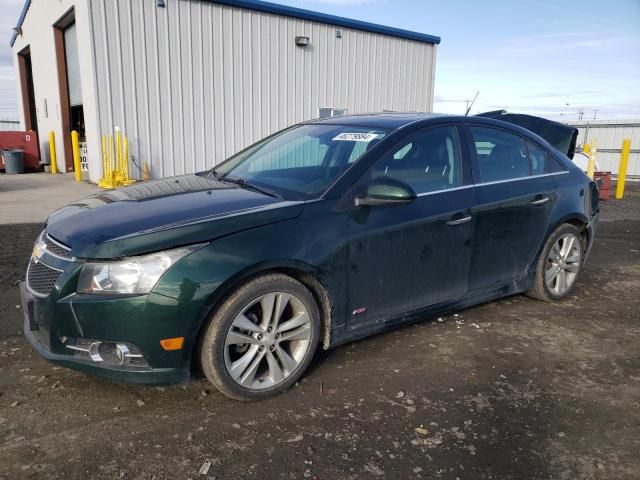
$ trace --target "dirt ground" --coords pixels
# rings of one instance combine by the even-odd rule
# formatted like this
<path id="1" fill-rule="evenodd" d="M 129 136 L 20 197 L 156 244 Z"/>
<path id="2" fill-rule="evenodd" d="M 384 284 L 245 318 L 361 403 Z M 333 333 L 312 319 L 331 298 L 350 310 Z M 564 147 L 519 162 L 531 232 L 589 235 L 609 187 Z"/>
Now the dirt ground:
<path id="1" fill-rule="evenodd" d="M 119 385 L 53 366 L 38 357 L 21 337 L 22 320 L 16 283 L 21 277 L 39 225 L 0 226 L 4 249 L 0 261 L 0 478 L 103 478 L 108 479 L 215 478 L 280 478 L 363 479 L 367 478 L 492 479 L 640 479 L 640 185 L 632 185 L 625 200 L 604 204 L 596 244 L 572 297 L 562 303 L 548 304 L 517 296 L 479 306 L 318 354 L 305 379 L 288 393 L 260 403 L 236 403 L 219 394 L 201 377 L 194 378 L 186 387 L 150 388 Z M 205 474 L 198 473 L 205 462 L 212 464 Z"/>

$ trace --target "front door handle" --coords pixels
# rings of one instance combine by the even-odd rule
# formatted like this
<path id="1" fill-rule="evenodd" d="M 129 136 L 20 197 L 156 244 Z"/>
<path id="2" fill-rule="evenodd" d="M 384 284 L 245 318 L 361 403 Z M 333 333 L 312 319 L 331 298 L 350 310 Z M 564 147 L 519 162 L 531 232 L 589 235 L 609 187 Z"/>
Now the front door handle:
<path id="1" fill-rule="evenodd" d="M 460 225 L 465 224 L 471 221 L 472 217 L 469 215 L 459 218 L 453 218 L 448 221 L 447 220 L 447 225 L 452 226 L 456 226 Z"/>
<path id="2" fill-rule="evenodd" d="M 530 202 L 531 205 L 534 206 L 538 206 L 546 204 L 551 199 L 548 197 L 543 197 L 538 199 L 537 199 Z"/>

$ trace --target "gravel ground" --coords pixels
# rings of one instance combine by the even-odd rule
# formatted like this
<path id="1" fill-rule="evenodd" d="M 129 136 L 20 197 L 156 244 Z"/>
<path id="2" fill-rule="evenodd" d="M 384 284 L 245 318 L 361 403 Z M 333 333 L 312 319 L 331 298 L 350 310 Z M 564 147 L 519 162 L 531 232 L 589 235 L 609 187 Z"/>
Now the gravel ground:
<path id="1" fill-rule="evenodd" d="M 36 356 L 20 335 L 21 319 L 16 283 L 23 275 L 25 263 L 40 225 L 0 226 L 5 252 L 0 258 L 0 448 L 0 478 L 95 478 L 116 479 L 207 478 L 311 478 L 334 479 L 394 478 L 491 479 L 640 479 L 640 187 L 632 184 L 625 200 L 604 204 L 596 245 L 572 297 L 559 304 L 545 304 L 519 295 L 483 305 L 318 354 L 305 379 L 288 393 L 260 403 L 238 403 L 221 396 L 199 375 L 184 387 L 150 388 L 119 385 L 51 365 Z"/>

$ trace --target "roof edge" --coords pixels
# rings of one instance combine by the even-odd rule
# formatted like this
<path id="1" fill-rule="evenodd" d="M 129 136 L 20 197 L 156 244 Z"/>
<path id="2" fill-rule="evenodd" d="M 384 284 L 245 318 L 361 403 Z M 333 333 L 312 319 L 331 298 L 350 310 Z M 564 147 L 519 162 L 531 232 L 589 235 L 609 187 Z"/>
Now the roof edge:
<path id="1" fill-rule="evenodd" d="M 397 28 L 323 13 L 313 11 L 259 0 L 208 0 L 209 2 L 233 7 L 241 8 L 311 21 L 348 28 L 391 36 L 436 45 L 441 43 L 441 37 Z"/>
<path id="2" fill-rule="evenodd" d="M 22 11 L 17 24 L 15 28 L 19 29 L 22 27 L 31 3 L 31 0 L 26 0 Z M 18 34 L 14 29 L 10 42 L 10 47 L 13 47 L 17 38 Z"/>

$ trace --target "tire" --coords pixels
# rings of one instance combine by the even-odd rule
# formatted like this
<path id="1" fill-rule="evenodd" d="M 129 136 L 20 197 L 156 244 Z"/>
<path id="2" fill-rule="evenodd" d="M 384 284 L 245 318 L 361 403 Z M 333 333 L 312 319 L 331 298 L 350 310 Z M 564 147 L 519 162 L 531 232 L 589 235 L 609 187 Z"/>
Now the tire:
<path id="1" fill-rule="evenodd" d="M 279 273 L 271 273 L 252 279 L 232 293 L 211 316 L 199 346 L 201 368 L 208 379 L 220 392 L 233 399 L 244 401 L 255 401 L 276 395 L 286 390 L 297 381 L 307 368 L 313 357 L 319 341 L 321 323 L 319 310 L 313 295 L 301 283 L 290 277 Z"/>
<path id="2" fill-rule="evenodd" d="M 548 302 L 552 302 L 561 300 L 570 294 L 574 287 L 583 265 L 585 251 L 583 238 L 578 228 L 570 224 L 562 224 L 550 235 L 545 244 L 536 265 L 535 279 L 534 286 L 527 292 L 527 296 Z M 573 238 L 572 244 L 563 243 Z M 561 279 L 564 271 L 564 283 Z"/>

